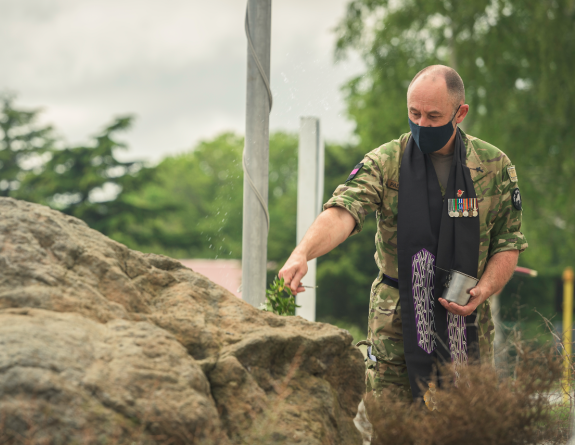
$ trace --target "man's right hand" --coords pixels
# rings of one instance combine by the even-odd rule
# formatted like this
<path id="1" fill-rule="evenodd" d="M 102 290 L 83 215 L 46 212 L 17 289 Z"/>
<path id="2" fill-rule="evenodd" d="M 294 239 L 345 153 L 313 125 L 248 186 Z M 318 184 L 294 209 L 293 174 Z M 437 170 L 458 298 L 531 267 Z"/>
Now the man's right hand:
<path id="1" fill-rule="evenodd" d="M 338 207 L 331 207 L 321 213 L 308 230 L 300 244 L 296 248 L 278 274 L 280 278 L 284 277 L 284 283 L 288 284 L 294 295 L 306 291 L 301 284 L 301 280 L 306 274 L 308 270 L 307 261 L 318 257 L 330 251 L 345 240 L 352 232 L 356 224 L 354 217 L 346 209 Z"/>
<path id="2" fill-rule="evenodd" d="M 300 253 L 296 250 L 291 255 L 278 274 L 279 278 L 284 278 L 284 283 L 289 286 L 294 295 L 301 292 L 305 292 L 305 288 L 301 284 L 301 279 L 307 274 L 308 268 L 306 256 Z"/>

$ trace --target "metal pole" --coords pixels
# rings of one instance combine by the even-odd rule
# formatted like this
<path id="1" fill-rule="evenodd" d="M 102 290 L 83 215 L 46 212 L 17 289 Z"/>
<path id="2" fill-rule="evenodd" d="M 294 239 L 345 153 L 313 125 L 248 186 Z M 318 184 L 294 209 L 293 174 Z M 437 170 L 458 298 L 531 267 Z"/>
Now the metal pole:
<path id="1" fill-rule="evenodd" d="M 563 383 L 564 395 L 564 402 L 569 404 L 571 392 L 571 366 L 572 344 L 572 334 L 573 296 L 573 280 L 574 276 L 572 268 L 567 267 L 563 273 L 564 290 L 563 307 L 563 327 L 564 367 Z"/>
<path id="2" fill-rule="evenodd" d="M 500 309 L 500 293 L 498 293 L 493 295 L 489 298 L 491 307 L 491 311 L 494 324 L 495 331 L 494 346 L 494 356 L 495 364 L 499 367 L 503 367 L 506 363 L 506 357 L 502 357 L 507 354 L 502 347 L 504 343 L 504 336 L 502 331 L 502 327 Z"/>
<path id="3" fill-rule="evenodd" d="M 299 244 L 307 231 L 321 211 L 323 196 L 324 166 L 324 148 L 320 133 L 320 123 L 318 118 L 312 117 L 302 117 L 300 123 L 300 133 L 298 155 L 297 233 L 297 243 Z M 315 321 L 316 307 L 316 275 L 317 259 L 308 262 L 308 272 L 303 280 L 306 286 L 311 286 L 305 292 L 296 295 L 296 303 L 302 307 L 296 309 L 296 314 L 311 321 Z"/>
<path id="4" fill-rule="evenodd" d="M 246 30 L 248 41 L 246 113 L 246 132 L 244 154 L 244 188 L 242 254 L 242 299 L 258 308 L 265 300 L 267 251 L 267 239 L 269 227 L 269 215 L 267 209 L 268 198 L 269 148 L 269 113 L 271 109 L 271 93 L 269 89 L 271 22 L 271 0 L 248 0 L 246 20 Z"/>

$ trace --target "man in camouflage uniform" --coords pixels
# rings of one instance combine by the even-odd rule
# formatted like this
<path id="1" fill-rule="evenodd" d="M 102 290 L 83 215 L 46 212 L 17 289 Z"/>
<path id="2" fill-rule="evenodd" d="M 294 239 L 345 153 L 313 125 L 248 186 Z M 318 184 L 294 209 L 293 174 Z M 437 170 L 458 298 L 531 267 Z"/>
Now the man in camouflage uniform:
<path id="1" fill-rule="evenodd" d="M 361 231 L 366 215 L 373 210 L 376 214 L 378 228 L 375 240 L 376 248 L 375 260 L 379 268 L 379 275 L 373 283 L 371 291 L 368 331 L 368 343 L 372 345 L 372 359 L 367 359 L 366 381 L 367 391 L 376 391 L 389 386 L 396 386 L 409 399 L 411 394 L 403 346 L 402 323 L 399 290 L 389 281 L 398 278 L 397 231 L 399 174 L 403 154 L 411 134 L 406 133 L 366 154 L 346 182 L 338 187 L 300 244 L 294 251 L 280 272 L 295 293 L 305 291 L 300 282 L 307 271 L 307 261 L 327 253 L 350 236 Z M 506 155 L 497 148 L 488 143 L 461 131 L 466 153 L 466 163 L 470 171 L 479 206 L 480 234 L 478 285 L 470 292 L 471 298 L 467 306 L 460 306 L 440 298 L 439 302 L 450 312 L 465 316 L 470 315 L 476 308 L 479 332 L 480 355 L 483 362 L 493 362 L 494 327 L 488 298 L 501 290 L 512 274 L 517 263 L 518 254 L 528 246 L 521 231 L 521 202 L 515 169 Z M 464 103 L 463 83 L 455 70 L 442 66 L 433 66 L 420 71 L 408 89 L 408 113 L 411 121 L 421 127 L 437 127 L 445 125 L 451 121 L 454 127 L 453 135 L 447 144 L 436 153 L 440 156 L 453 155 L 456 125 L 463 121 L 469 109 Z M 447 180 L 441 181 L 441 175 L 434 161 L 443 197 Z"/>

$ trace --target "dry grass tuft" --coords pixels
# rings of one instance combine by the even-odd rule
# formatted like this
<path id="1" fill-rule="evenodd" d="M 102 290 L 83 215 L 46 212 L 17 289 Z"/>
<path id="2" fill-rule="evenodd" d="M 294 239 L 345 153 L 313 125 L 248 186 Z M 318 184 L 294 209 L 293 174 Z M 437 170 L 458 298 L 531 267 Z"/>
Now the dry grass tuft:
<path id="1" fill-rule="evenodd" d="M 515 347 L 517 359 L 513 368 L 506 378 L 490 365 L 471 365 L 459 371 L 460 377 L 455 384 L 455 374 L 451 366 L 441 369 L 441 387 L 437 389 L 433 397 L 437 410 L 431 411 L 423 404 L 414 404 L 401 399 L 393 390 L 384 391 L 379 397 L 367 397 L 366 402 L 367 411 L 374 428 L 372 444 L 415 445 L 465 445 L 550 444 L 565 443 L 569 430 L 569 407 L 551 403 L 548 395 L 556 388 L 562 370 L 560 358 L 553 349 L 546 351 L 531 349 L 517 343 Z"/>

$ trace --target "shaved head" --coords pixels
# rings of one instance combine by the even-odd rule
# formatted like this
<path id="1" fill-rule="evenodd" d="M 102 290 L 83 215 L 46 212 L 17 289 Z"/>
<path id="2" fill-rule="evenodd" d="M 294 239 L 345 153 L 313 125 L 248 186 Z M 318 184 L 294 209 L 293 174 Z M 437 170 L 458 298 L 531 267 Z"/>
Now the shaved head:
<path id="1" fill-rule="evenodd" d="M 416 74 L 410 83 L 408 90 L 408 94 L 413 85 L 421 78 L 430 78 L 431 80 L 442 79 L 444 80 L 447 87 L 447 91 L 453 102 L 453 106 L 456 107 L 465 102 L 465 91 L 463 81 L 457 72 L 452 68 L 442 65 L 433 65 L 425 68 Z"/>

